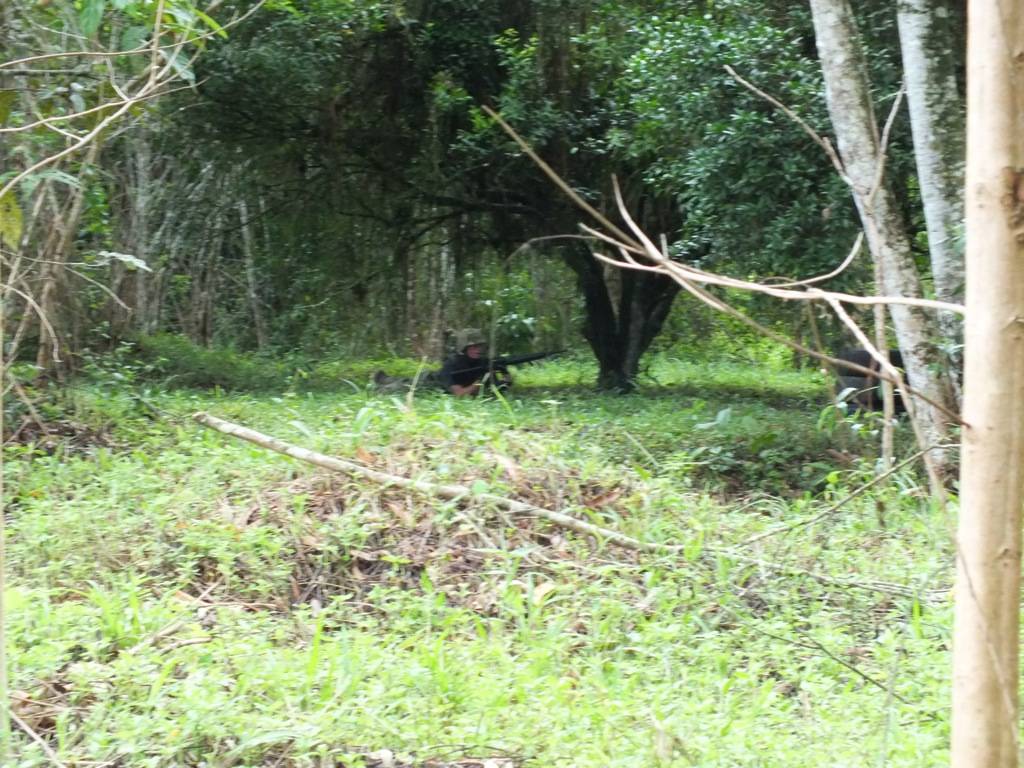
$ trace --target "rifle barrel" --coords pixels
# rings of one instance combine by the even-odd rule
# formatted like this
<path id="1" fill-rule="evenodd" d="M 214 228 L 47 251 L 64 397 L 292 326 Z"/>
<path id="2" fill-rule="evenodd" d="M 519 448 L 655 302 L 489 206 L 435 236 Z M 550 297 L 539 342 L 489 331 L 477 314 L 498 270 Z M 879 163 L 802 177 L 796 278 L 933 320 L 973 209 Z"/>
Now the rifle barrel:
<path id="1" fill-rule="evenodd" d="M 497 358 L 491 361 L 493 365 L 514 365 L 532 362 L 552 356 L 560 354 L 562 350 L 556 350 L 552 351 L 547 351 L 511 356 L 505 356 Z"/>
<path id="2" fill-rule="evenodd" d="M 560 354 L 565 350 L 554 350 L 514 356 L 505 356 L 494 358 L 481 359 L 479 364 L 466 367 L 449 372 L 453 374 L 461 374 L 469 372 L 479 373 L 481 377 L 490 371 L 503 368 L 507 366 L 528 363 Z"/>

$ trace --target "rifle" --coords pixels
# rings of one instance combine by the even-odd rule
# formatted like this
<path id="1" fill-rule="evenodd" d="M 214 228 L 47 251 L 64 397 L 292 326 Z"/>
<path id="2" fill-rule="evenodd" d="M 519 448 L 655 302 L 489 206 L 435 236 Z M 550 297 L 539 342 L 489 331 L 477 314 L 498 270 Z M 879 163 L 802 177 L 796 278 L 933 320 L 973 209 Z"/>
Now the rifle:
<path id="1" fill-rule="evenodd" d="M 510 356 L 503 356 L 489 360 L 491 368 L 500 368 L 509 366 L 535 362 L 536 361 L 561 354 L 565 351 L 563 350 L 554 350 Z"/>
<path id="2" fill-rule="evenodd" d="M 507 367 L 517 365 L 530 363 L 564 353 L 565 349 L 540 352 L 481 359 L 480 364 L 467 367 L 450 372 L 456 374 L 470 372 L 479 372 L 481 376 L 497 371 L 507 373 Z"/>

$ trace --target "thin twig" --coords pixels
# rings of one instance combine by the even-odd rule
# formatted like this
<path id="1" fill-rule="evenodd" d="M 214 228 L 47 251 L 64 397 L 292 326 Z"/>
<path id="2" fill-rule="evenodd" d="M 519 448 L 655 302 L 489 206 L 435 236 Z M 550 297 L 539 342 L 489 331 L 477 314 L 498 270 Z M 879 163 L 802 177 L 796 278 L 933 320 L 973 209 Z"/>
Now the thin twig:
<path id="1" fill-rule="evenodd" d="M 850 184 L 843 163 L 831 142 L 819 134 L 804 120 L 791 109 L 775 98 L 757 87 L 737 74 L 731 66 L 725 64 L 724 69 L 742 85 L 752 92 L 770 103 L 789 117 L 816 143 L 822 148 L 841 177 Z"/>
<path id="2" fill-rule="evenodd" d="M 906 706 L 918 706 L 897 693 L 888 686 L 867 674 L 851 663 L 833 653 L 820 642 L 802 632 L 801 636 L 808 642 L 801 644 L 805 647 L 815 648 L 826 656 L 849 670 L 866 682 L 881 689 Z"/>
<path id="3" fill-rule="evenodd" d="M 0 285 L 5 293 L 9 291 L 21 296 L 32 309 L 36 312 L 41 324 L 50 335 L 53 342 L 53 356 L 55 361 L 60 361 L 57 336 L 52 325 L 43 310 L 31 295 L 16 288 L 9 284 Z"/>
<path id="4" fill-rule="evenodd" d="M 644 264 L 626 259 L 622 262 L 603 256 L 604 261 L 619 267 L 643 271 L 668 274 L 674 278 L 677 273 L 684 278 L 710 285 L 757 292 L 783 299 L 807 301 L 824 301 L 828 295 L 844 303 L 870 306 L 878 304 L 911 306 L 942 311 L 947 311 L 962 315 L 965 310 L 962 304 L 915 297 L 891 296 L 866 296 L 809 288 L 803 291 L 793 290 L 782 286 L 748 281 L 708 272 L 662 257 L 659 252 L 656 257 L 646 250 L 634 248 L 625 249 L 651 260 L 653 264 Z M 580 229 L 595 238 L 621 249 L 623 244 L 611 237 L 587 225 L 580 225 Z"/>
<path id="5" fill-rule="evenodd" d="M 191 90 L 192 86 L 179 86 L 179 87 L 154 93 L 147 96 L 133 98 L 125 95 L 119 100 L 107 102 L 85 110 L 78 112 L 41 119 L 21 126 L 5 128 L 0 128 L 0 134 L 24 132 L 40 127 L 52 127 L 52 123 L 63 122 L 80 118 L 101 111 L 107 110 L 128 102 L 138 103 L 183 90 Z"/>
<path id="6" fill-rule="evenodd" d="M 802 286 L 806 286 L 829 280 L 844 272 L 858 254 L 863 246 L 864 235 L 863 231 L 858 232 L 854 243 L 847 257 L 833 270 L 826 274 L 800 280 L 777 283 L 773 283 L 771 287 L 780 288 L 790 288 Z"/>
<path id="7" fill-rule="evenodd" d="M 158 653 L 165 654 L 184 647 L 212 642 L 213 638 L 208 636 L 189 638 L 176 641 L 166 646 L 159 648 Z"/>
<path id="8" fill-rule="evenodd" d="M 765 336 L 796 351 L 834 366 L 861 373 L 867 376 L 894 381 L 888 372 L 876 370 L 813 350 L 759 323 L 711 293 L 695 281 L 673 274 L 674 279 L 689 293 L 707 305 L 732 317 L 754 329 Z M 927 396 L 908 386 L 906 392 L 930 404 L 943 412 L 956 423 L 966 427 L 966 422 Z M 614 265 L 629 268 L 639 268 L 628 263 L 615 260 L 594 251 L 595 258 Z M 653 267 L 642 267 L 654 271 L 659 271 Z"/>
<path id="9" fill-rule="evenodd" d="M 138 55 L 150 52 L 152 48 L 151 44 L 143 44 L 133 49 L 116 51 L 68 51 L 37 55 L 0 63 L 0 70 L 24 64 L 43 60 L 76 57 L 106 58 Z M 173 48 L 211 38 L 220 34 L 221 30 L 226 30 L 239 24 L 246 19 L 251 16 L 263 6 L 266 0 L 260 0 L 255 5 L 240 16 L 227 22 L 220 26 L 220 30 L 210 30 L 189 38 L 165 45 L 159 46 L 161 50 Z"/>
<path id="10" fill-rule="evenodd" d="M 60 768 L 66 768 L 64 764 L 56 753 L 42 737 L 26 722 L 13 712 L 9 712 L 10 717 L 20 729 L 24 732 L 34 741 L 38 744 L 48 759 L 56 766 Z"/>
<path id="11" fill-rule="evenodd" d="M 40 429 L 45 434 L 49 434 L 50 430 L 37 410 L 28 395 L 18 381 L 12 375 L 11 379 L 11 386 L 28 410 L 32 420 L 36 422 Z"/>
<path id="12" fill-rule="evenodd" d="M 924 455 L 928 451 L 940 446 L 931 446 L 918 452 L 854 490 L 842 499 L 820 513 L 809 518 L 763 532 L 747 539 L 742 546 L 748 546 L 767 538 L 813 524 L 837 512 L 852 500 Z"/>
<path id="13" fill-rule="evenodd" d="M 498 123 L 520 147 L 523 151 L 576 205 L 589 214 L 599 223 L 625 242 L 629 242 L 638 247 L 627 234 L 586 201 L 561 178 L 533 149 L 500 115 L 485 104 L 482 108 L 484 112 Z"/>
<path id="14" fill-rule="evenodd" d="M 134 653 L 149 645 L 153 645 L 158 641 L 175 633 L 185 626 L 192 616 L 187 616 L 174 620 L 155 632 L 140 640 L 127 651 L 129 653 Z M 206 587 L 199 595 L 193 599 L 198 603 L 202 603 L 220 583 L 219 578 Z"/>

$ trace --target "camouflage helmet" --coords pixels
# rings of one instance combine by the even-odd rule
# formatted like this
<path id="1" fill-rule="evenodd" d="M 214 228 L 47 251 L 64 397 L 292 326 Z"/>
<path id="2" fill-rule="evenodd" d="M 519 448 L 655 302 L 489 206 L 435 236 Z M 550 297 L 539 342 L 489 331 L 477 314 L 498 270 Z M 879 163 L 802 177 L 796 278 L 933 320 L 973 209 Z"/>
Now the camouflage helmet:
<path id="1" fill-rule="evenodd" d="M 480 329 L 469 328 L 460 330 L 456 335 L 456 347 L 459 352 L 463 352 L 468 347 L 474 345 L 482 345 L 486 346 L 488 342 L 487 338 Z"/>

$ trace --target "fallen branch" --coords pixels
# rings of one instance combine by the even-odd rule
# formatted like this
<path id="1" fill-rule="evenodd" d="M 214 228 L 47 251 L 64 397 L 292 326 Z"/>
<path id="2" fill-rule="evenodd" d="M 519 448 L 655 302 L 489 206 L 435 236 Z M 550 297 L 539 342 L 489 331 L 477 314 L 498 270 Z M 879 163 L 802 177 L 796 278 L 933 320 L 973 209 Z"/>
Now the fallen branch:
<path id="1" fill-rule="evenodd" d="M 318 453 L 201 412 L 193 415 L 195 421 L 221 432 L 302 461 L 334 471 L 368 478 L 385 485 L 401 487 L 453 501 L 466 498 L 489 503 L 522 517 L 538 517 L 581 534 L 600 538 L 628 549 L 649 552 L 665 552 L 670 550 L 664 545 L 646 543 L 617 532 L 579 520 L 569 515 L 485 492 L 475 492 L 467 486 L 455 484 L 440 484 L 398 476 L 372 469 L 356 463 Z M 676 552 L 682 548 L 670 548 Z"/>
<path id="2" fill-rule="evenodd" d="M 19 728 L 41 748 L 45 755 L 53 764 L 59 768 L 65 768 L 65 764 L 60 759 L 56 752 L 50 746 L 31 726 L 14 712 L 10 712 L 9 716 Z"/>
<path id="3" fill-rule="evenodd" d="M 681 555 L 684 551 L 683 545 L 644 542 L 616 531 L 580 520 L 569 515 L 486 492 L 476 492 L 467 486 L 455 484 L 442 484 L 408 478 L 372 469 L 357 463 L 302 448 L 265 434 L 199 411 L 192 416 L 196 422 L 227 435 L 236 437 L 264 448 L 329 470 L 370 479 L 382 484 L 410 489 L 427 495 L 455 501 L 465 499 L 488 503 L 521 517 L 539 518 L 586 536 L 592 536 L 628 550 L 664 555 Z M 724 548 L 702 546 L 699 551 L 710 556 L 725 558 L 773 572 L 807 577 L 825 584 L 935 602 L 944 600 L 949 590 L 939 589 L 924 592 L 905 585 L 881 581 L 869 581 L 831 577 L 794 566 L 767 561 Z"/>

